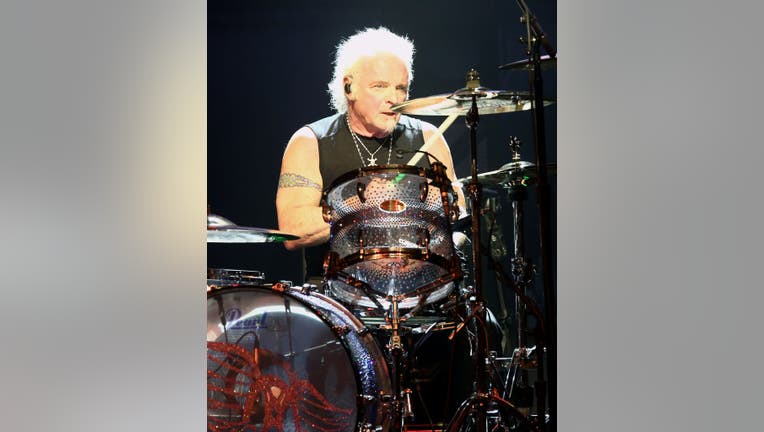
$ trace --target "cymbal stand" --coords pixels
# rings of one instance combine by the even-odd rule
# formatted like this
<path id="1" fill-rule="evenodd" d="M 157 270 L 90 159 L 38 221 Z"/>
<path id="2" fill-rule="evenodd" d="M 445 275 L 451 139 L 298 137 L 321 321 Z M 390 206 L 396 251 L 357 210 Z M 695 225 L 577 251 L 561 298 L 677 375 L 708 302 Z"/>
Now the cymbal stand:
<path id="1" fill-rule="evenodd" d="M 509 393 L 508 398 L 513 401 L 525 414 L 532 404 L 533 395 L 527 395 L 527 391 L 533 392 L 527 385 L 527 374 L 525 368 L 515 367 L 517 358 L 523 357 L 525 353 L 534 351 L 527 348 L 527 307 L 523 298 L 535 272 L 535 267 L 525 258 L 524 241 L 524 219 L 523 204 L 527 197 L 527 191 L 522 172 L 518 171 L 509 171 L 509 183 L 506 187 L 512 206 L 513 232 L 513 257 L 511 261 L 511 272 L 514 283 L 518 292 L 515 296 L 515 313 L 517 321 L 517 347 L 512 357 L 512 366 L 508 372 L 507 379 L 512 374 L 512 385 L 504 385 Z M 520 162 L 520 151 L 521 141 L 516 137 L 510 137 L 510 144 L 512 155 L 512 162 Z M 515 389 L 521 393 L 512 395 Z M 519 376 L 519 380 L 515 381 L 515 376 Z"/>
<path id="2" fill-rule="evenodd" d="M 515 314 L 517 327 L 517 346 L 513 352 L 512 357 L 508 359 L 497 358 L 496 360 L 511 360 L 504 386 L 505 396 L 527 416 L 533 403 L 533 390 L 527 385 L 528 381 L 527 369 L 530 364 L 530 355 L 536 347 L 527 348 L 528 319 L 526 288 L 530 285 L 536 270 L 535 266 L 525 258 L 525 233 L 523 209 L 523 204 L 528 198 L 528 193 L 523 174 L 518 170 L 510 170 L 508 174 L 508 182 L 504 187 L 507 192 L 512 203 L 513 241 L 513 253 L 511 263 L 512 280 L 515 286 Z M 512 162 L 520 163 L 520 139 L 516 137 L 511 137 L 509 143 L 512 153 Z"/>
<path id="3" fill-rule="evenodd" d="M 499 412 L 508 413 L 530 429 L 532 428 L 525 417 L 510 403 L 497 395 L 489 386 L 489 362 L 486 320 L 486 304 L 482 291 L 481 242 L 480 219 L 481 187 L 477 175 L 477 145 L 476 132 L 479 121 L 479 115 L 477 105 L 477 94 L 471 92 L 472 104 L 470 109 L 466 114 L 466 123 L 470 131 L 471 169 L 471 180 L 467 186 L 471 205 L 473 261 L 473 295 L 469 298 L 468 306 L 471 313 L 464 322 L 473 322 L 477 329 L 474 359 L 475 371 L 472 395 L 460 405 L 447 427 L 446 432 L 454 432 L 475 426 L 475 432 L 488 432 L 489 412 L 498 408 Z M 480 87 L 478 72 L 472 69 L 467 73 L 467 87 L 468 93 Z"/>
<path id="4" fill-rule="evenodd" d="M 540 346 L 538 361 L 538 369 L 540 373 L 536 382 L 537 413 L 542 422 L 546 417 L 545 403 L 548 391 L 549 412 L 548 431 L 556 432 L 556 319 L 555 315 L 556 291 L 554 284 L 556 269 L 556 240 L 552 229 L 554 218 L 550 203 L 550 189 L 548 181 L 543 96 L 543 82 L 541 74 L 540 45 L 544 48 L 552 59 L 558 54 L 524 0 L 516 0 L 523 14 L 522 22 L 526 24 L 526 37 L 522 39 L 526 45 L 526 53 L 532 66 L 529 70 L 529 83 L 531 96 L 531 112 L 535 153 L 537 196 L 537 204 L 539 215 L 539 229 L 544 300 L 544 311 L 545 329 L 544 346 Z M 549 366 L 544 369 L 544 356 L 547 360 Z M 543 382 L 545 370 L 547 382 Z"/>
<path id="5" fill-rule="evenodd" d="M 508 173 L 509 181 L 505 187 L 512 205 L 513 233 L 513 257 L 511 261 L 511 272 L 516 286 L 524 293 L 526 288 L 530 283 L 536 268 L 525 258 L 524 243 L 524 214 L 523 203 L 527 198 L 527 191 L 523 176 L 518 170 L 512 170 Z M 517 341 L 518 347 L 524 347 L 526 343 L 527 321 L 527 314 L 525 305 L 517 295 L 515 311 L 517 316 Z M 512 152 L 512 162 L 520 162 L 520 149 L 521 142 L 517 137 L 510 137 L 510 145 Z"/>

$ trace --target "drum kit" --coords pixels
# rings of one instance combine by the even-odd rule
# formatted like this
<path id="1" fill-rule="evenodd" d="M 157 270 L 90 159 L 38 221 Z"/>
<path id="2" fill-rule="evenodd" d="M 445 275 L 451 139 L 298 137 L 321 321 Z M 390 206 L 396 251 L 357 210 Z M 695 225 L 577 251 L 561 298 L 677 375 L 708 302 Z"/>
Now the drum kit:
<path id="1" fill-rule="evenodd" d="M 476 128 L 479 115 L 531 111 L 536 128 L 543 126 L 543 107 L 554 101 L 542 97 L 539 86 L 529 93 L 482 88 L 477 71 L 468 71 L 466 87 L 447 94 L 414 99 L 393 107 L 393 111 L 413 115 L 464 116 L 471 133 L 472 175 L 451 183 L 439 161 L 426 168 L 403 165 L 368 166 L 342 175 L 322 192 L 323 219 L 330 224 L 330 239 L 321 286 L 268 280 L 263 273 L 250 270 L 208 269 L 207 290 L 207 431 L 385 431 L 554 431 L 554 407 L 553 318 L 550 314 L 549 278 L 546 274 L 543 309 L 526 294 L 536 268 L 524 258 L 523 207 L 529 183 L 538 187 L 541 225 L 546 224 L 543 192 L 548 176 L 556 174 L 556 165 L 546 163 L 544 152 L 537 149 L 535 163 L 521 160 L 519 139 L 511 139 L 512 160 L 495 171 L 477 172 Z M 481 245 L 482 186 L 506 190 L 512 203 L 513 251 L 510 275 L 495 260 L 488 263 L 504 286 L 515 292 L 517 345 L 506 358 L 496 340 L 496 325 L 483 297 L 481 255 L 488 255 Z M 242 226 L 215 214 L 208 214 L 207 242 L 214 243 L 261 243 L 291 241 L 299 237 L 275 230 Z M 454 185 L 464 186 L 469 193 L 472 257 L 470 278 L 453 238 L 459 222 Z M 499 67 L 506 70 L 524 70 L 536 75 L 555 64 L 556 56 L 539 57 L 538 45 L 545 38 L 537 36 L 529 51 L 530 59 Z M 545 246 L 545 226 L 540 227 L 542 254 L 555 254 Z M 523 387 L 530 373 L 536 376 L 535 388 Z M 543 134 L 535 130 L 536 147 L 543 146 Z M 528 313 L 535 318 L 535 329 L 528 329 Z M 534 334 L 535 346 L 529 346 L 528 334 Z M 455 356 L 467 361 L 454 367 Z"/>

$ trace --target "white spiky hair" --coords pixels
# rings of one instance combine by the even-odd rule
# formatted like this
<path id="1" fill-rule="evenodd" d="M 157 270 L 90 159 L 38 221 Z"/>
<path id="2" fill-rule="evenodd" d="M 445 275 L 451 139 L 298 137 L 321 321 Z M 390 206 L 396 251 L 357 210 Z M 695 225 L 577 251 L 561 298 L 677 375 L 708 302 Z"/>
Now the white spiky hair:
<path id="1" fill-rule="evenodd" d="M 343 113 L 347 111 L 348 106 L 343 84 L 344 77 L 350 74 L 351 70 L 358 60 L 364 57 L 370 57 L 382 53 L 389 53 L 400 59 L 406 67 L 408 74 L 409 86 L 413 78 L 413 58 L 415 50 L 413 43 L 408 37 L 395 34 L 385 27 L 366 28 L 343 40 L 336 47 L 333 76 L 328 85 L 331 106 L 339 113 Z"/>

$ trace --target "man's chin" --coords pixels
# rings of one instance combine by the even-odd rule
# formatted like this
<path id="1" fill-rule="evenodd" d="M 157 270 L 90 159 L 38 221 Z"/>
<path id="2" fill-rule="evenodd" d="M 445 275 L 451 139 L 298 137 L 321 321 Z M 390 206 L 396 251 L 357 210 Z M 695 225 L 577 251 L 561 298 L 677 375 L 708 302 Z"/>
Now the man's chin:
<path id="1" fill-rule="evenodd" d="M 374 128 L 378 131 L 372 135 L 378 138 L 382 138 L 390 135 L 394 131 L 397 124 L 397 119 L 394 121 L 387 121 L 379 124 Z"/>
<path id="2" fill-rule="evenodd" d="M 388 118 L 386 122 L 385 123 L 385 134 L 388 135 L 392 133 L 394 131 L 399 119 L 399 115 L 397 115 L 393 118 Z"/>

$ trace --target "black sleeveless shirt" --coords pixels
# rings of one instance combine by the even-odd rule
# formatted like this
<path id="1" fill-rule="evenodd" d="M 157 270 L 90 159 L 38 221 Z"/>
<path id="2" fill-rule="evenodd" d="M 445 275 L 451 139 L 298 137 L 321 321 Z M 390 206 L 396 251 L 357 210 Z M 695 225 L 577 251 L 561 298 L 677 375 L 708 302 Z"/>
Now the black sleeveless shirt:
<path id="1" fill-rule="evenodd" d="M 317 137 L 318 143 L 320 172 L 324 189 L 330 188 L 336 179 L 344 174 L 369 164 L 369 152 L 374 153 L 377 165 L 387 165 L 389 156 L 389 164 L 406 164 L 424 144 L 422 122 L 402 114 L 392 134 L 392 148 L 390 148 L 390 137 L 380 138 L 369 138 L 357 134 L 366 148 L 360 146 L 356 147 L 346 122 L 346 114 L 342 113 L 327 117 L 307 125 Z M 305 279 L 312 277 L 321 277 L 323 273 L 322 265 L 329 248 L 327 243 L 304 249 L 305 265 Z M 429 159 L 423 155 L 415 166 L 430 168 Z"/>

